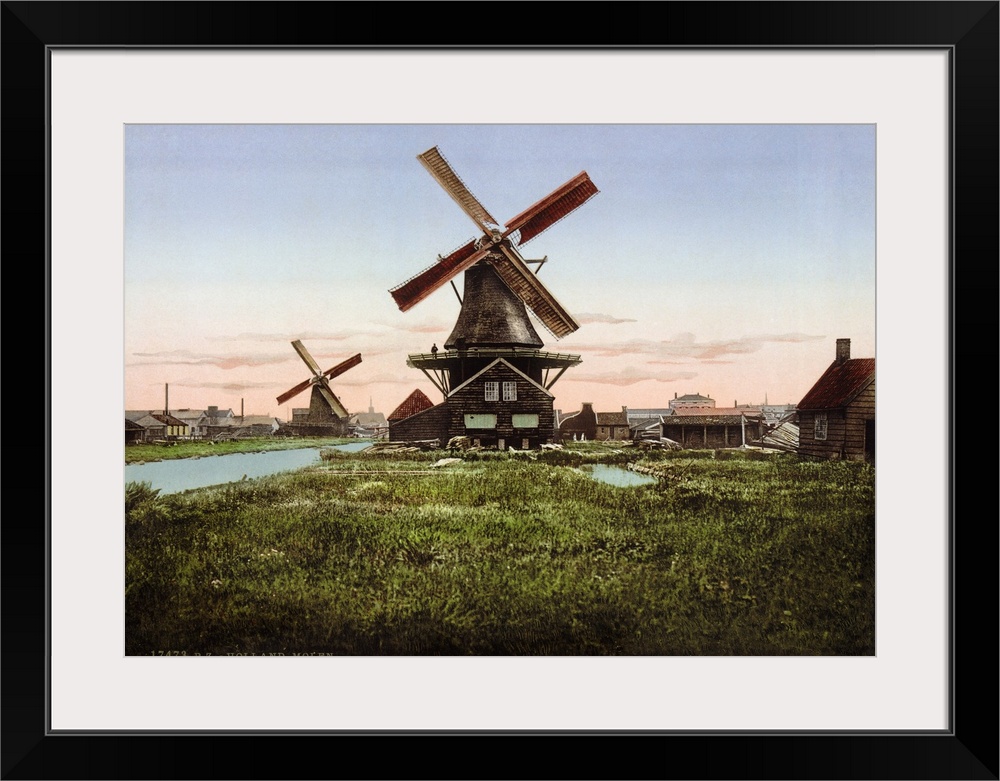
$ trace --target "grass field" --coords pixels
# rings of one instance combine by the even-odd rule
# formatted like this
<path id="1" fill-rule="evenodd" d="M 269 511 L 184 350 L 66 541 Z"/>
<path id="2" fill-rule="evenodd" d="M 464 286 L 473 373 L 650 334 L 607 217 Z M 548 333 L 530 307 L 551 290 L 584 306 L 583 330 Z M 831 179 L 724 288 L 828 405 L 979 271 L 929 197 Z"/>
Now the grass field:
<path id="1" fill-rule="evenodd" d="M 385 455 L 329 453 L 320 466 L 301 472 L 166 497 L 134 482 L 126 487 L 126 654 L 324 653 L 377 655 L 864 655 L 875 653 L 875 561 L 874 470 L 857 462 L 805 462 L 790 454 L 679 451 L 647 454 L 592 445 L 578 449 L 527 454 L 467 453 L 461 463 L 433 469 L 442 452 Z M 576 468 L 584 463 L 638 461 L 664 475 L 656 484 L 621 489 L 595 481 Z"/>

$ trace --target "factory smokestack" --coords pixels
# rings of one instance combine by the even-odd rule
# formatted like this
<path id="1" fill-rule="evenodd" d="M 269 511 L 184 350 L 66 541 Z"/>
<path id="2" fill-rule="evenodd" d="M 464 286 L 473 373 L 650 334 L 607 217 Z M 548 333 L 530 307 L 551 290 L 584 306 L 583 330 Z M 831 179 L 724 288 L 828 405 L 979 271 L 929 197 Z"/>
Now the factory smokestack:
<path id="1" fill-rule="evenodd" d="M 169 416 L 169 384 L 165 384 L 165 397 L 164 414 Z"/>

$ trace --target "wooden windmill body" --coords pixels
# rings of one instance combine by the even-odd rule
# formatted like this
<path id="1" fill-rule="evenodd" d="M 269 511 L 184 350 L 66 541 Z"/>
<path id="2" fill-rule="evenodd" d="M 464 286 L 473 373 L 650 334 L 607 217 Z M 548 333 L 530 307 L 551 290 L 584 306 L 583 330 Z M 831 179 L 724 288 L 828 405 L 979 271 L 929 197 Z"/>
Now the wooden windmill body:
<path id="1" fill-rule="evenodd" d="M 579 329 L 579 324 L 543 285 L 528 265 L 545 263 L 524 259 L 519 248 L 599 192 L 584 171 L 502 226 L 486 210 L 460 180 L 436 147 L 418 156 L 420 162 L 484 233 L 411 279 L 389 291 L 399 307 L 404 312 L 459 275 L 464 273 L 464 288 L 458 320 L 441 351 L 408 355 L 407 365 L 420 369 L 443 395 L 443 403 L 390 425 L 389 440 L 449 439 L 460 435 L 483 447 L 530 449 L 552 440 L 554 429 L 551 388 L 567 369 L 581 362 L 580 356 L 546 351 L 528 311 L 557 339 Z"/>
<path id="2" fill-rule="evenodd" d="M 295 339 L 291 344 L 312 373 L 310 377 L 277 397 L 278 405 L 282 404 L 311 387 L 310 405 L 308 410 L 296 410 L 292 420 L 288 422 L 286 429 L 291 433 L 302 436 L 347 436 L 349 413 L 331 387 L 330 381 L 362 362 L 361 353 L 357 354 L 323 372 L 301 341 Z"/>

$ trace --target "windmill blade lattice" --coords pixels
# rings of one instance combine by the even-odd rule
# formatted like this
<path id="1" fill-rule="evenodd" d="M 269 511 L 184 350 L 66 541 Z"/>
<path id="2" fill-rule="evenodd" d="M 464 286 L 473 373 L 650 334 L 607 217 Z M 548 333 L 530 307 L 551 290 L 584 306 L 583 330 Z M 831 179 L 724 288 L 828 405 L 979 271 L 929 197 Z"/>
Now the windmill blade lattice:
<path id="1" fill-rule="evenodd" d="M 432 176 L 463 210 L 486 234 L 490 234 L 493 229 L 501 227 L 497 221 L 473 195 L 447 162 L 436 146 L 417 157 Z"/>

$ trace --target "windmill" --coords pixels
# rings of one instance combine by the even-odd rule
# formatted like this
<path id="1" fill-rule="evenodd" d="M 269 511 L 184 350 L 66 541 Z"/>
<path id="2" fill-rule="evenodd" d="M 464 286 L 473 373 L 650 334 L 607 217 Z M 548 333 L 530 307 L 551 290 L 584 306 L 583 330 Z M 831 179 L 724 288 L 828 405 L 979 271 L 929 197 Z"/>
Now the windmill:
<path id="1" fill-rule="evenodd" d="M 300 341 L 296 340 L 291 342 L 293 347 L 312 373 L 312 376 L 277 397 L 278 405 L 283 404 L 308 388 L 313 388 L 308 415 L 299 423 L 311 428 L 322 427 L 322 432 L 303 431 L 300 433 L 345 433 L 349 413 L 332 389 L 330 381 L 362 362 L 361 354 L 357 354 L 325 371 L 321 370 L 318 364 Z"/>
<path id="2" fill-rule="evenodd" d="M 461 309 L 455 326 L 444 344 L 445 351 L 408 356 L 408 366 L 419 368 L 444 395 L 445 404 L 459 405 L 453 394 L 500 359 L 548 395 L 548 412 L 538 411 L 539 423 L 529 437 L 518 437 L 523 443 L 547 441 L 552 435 L 550 388 L 566 369 L 580 362 L 580 356 L 542 352 L 543 344 L 528 315 L 528 310 L 557 340 L 579 329 L 579 324 L 542 283 L 536 273 L 547 259 L 527 260 L 520 251 L 525 244 L 599 193 L 584 170 L 502 225 L 486 209 L 460 179 L 436 146 L 417 156 L 421 164 L 483 233 L 389 291 L 400 310 L 405 312 L 449 282 L 456 291 L 453 279 L 464 273 L 464 296 L 459 295 Z M 462 415 L 499 415 L 498 420 L 534 414 L 503 409 L 499 412 L 469 412 Z M 462 430 L 457 415 L 449 416 L 448 435 L 457 436 Z M 475 437 L 502 444 L 509 438 L 499 435 L 503 427 L 498 421 L 496 436 Z M 396 425 L 398 439 L 412 427 Z M 484 402 L 493 400 L 492 385 L 484 393 Z M 469 420 L 463 417 L 465 430 L 470 428 Z M 497 403 L 515 401 L 497 398 Z"/>

